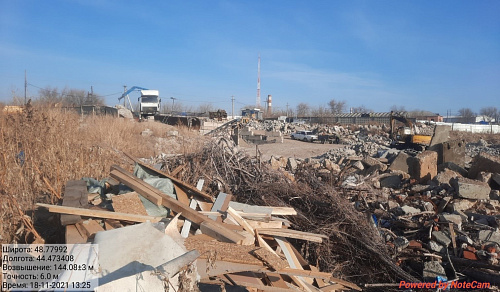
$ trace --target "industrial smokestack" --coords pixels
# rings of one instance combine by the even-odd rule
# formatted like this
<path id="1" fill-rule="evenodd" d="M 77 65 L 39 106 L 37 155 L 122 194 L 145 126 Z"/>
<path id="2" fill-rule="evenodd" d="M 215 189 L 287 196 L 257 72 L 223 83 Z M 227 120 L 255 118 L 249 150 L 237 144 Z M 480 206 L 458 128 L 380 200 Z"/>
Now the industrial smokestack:
<path id="1" fill-rule="evenodd" d="M 267 114 L 268 116 L 272 114 L 272 95 L 268 95 L 267 102 Z"/>

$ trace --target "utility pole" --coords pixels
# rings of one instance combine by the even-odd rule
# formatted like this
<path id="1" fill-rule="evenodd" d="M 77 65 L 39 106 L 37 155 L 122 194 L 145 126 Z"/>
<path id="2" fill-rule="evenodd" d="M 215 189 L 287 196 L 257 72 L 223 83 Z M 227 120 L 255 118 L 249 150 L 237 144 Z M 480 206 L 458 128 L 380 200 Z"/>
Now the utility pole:
<path id="1" fill-rule="evenodd" d="M 124 87 L 124 94 L 127 90 L 127 86 L 126 85 L 122 86 Z M 126 107 L 126 101 L 124 97 L 124 107 Z"/>
<path id="2" fill-rule="evenodd" d="M 234 119 L 234 102 L 235 98 L 234 100 L 234 95 L 230 96 L 232 97 L 231 102 L 232 100 L 232 119 Z"/>
<path id="3" fill-rule="evenodd" d="M 258 72 L 257 85 L 257 89 L 256 106 L 258 108 L 260 108 L 260 98 L 261 100 L 260 93 L 260 61 L 260 55 L 259 53 L 258 60 Z"/>
<path id="4" fill-rule="evenodd" d="M 288 118 L 289 109 L 289 105 L 287 102 L 286 106 L 287 110 L 286 108 L 286 115 Z"/>
<path id="5" fill-rule="evenodd" d="M 24 92 L 24 103 L 26 106 L 27 100 L 27 74 L 25 69 L 25 77 Z"/>

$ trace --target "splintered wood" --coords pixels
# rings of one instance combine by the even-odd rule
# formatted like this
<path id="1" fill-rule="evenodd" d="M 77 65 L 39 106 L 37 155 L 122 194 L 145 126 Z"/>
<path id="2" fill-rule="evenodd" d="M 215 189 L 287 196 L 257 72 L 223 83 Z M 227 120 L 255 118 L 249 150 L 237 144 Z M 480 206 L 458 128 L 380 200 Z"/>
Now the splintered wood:
<path id="1" fill-rule="evenodd" d="M 158 177 L 172 180 L 177 196 L 177 200 L 167 195 L 125 170 L 117 166 L 113 166 L 110 172 L 114 185 L 121 183 L 131 188 L 134 192 L 112 196 L 112 204 L 114 211 L 84 209 L 87 203 L 75 204 L 73 197 L 86 195 L 83 182 L 70 181 L 66 193 L 72 198 L 64 200 L 72 206 L 38 205 L 56 213 L 78 215 L 66 218 L 75 220 L 66 222 L 66 243 L 79 243 L 90 242 L 97 232 L 105 232 L 139 222 L 149 221 L 158 222 L 162 217 L 149 217 L 139 195 L 152 202 L 151 206 L 163 206 L 171 210 L 170 215 L 176 214 L 180 221 L 176 226 L 179 232 L 177 240 L 188 250 L 197 250 L 201 257 L 195 262 L 202 283 L 213 283 L 215 279 L 228 285 L 236 285 L 245 287 L 250 291 L 327 291 L 362 290 L 357 286 L 344 280 L 333 278 L 330 273 L 320 272 L 317 267 L 310 265 L 285 238 L 290 238 L 315 242 L 319 244 L 328 237 L 324 235 L 298 231 L 290 229 L 290 222 L 282 216 L 292 216 L 298 213 L 291 207 L 255 206 L 232 201 L 237 195 L 221 193 L 215 198 L 202 191 L 203 179 L 196 188 L 174 177 L 175 173 L 168 174 L 157 170 L 143 163 L 138 163 L 150 173 L 155 173 Z M 81 221 L 79 216 L 102 219 Z M 175 172 L 183 168 L 178 167 Z"/>

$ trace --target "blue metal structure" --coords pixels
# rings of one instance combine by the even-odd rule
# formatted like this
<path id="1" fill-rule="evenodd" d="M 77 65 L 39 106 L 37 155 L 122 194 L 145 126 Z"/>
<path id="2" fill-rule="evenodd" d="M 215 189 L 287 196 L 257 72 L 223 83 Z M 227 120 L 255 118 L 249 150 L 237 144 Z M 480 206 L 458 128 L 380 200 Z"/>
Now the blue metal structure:
<path id="1" fill-rule="evenodd" d="M 119 101 L 125 97 L 130 93 L 133 91 L 138 90 L 147 90 L 149 89 L 137 86 L 134 86 L 132 87 L 128 90 L 122 94 L 122 96 L 118 98 Z"/>

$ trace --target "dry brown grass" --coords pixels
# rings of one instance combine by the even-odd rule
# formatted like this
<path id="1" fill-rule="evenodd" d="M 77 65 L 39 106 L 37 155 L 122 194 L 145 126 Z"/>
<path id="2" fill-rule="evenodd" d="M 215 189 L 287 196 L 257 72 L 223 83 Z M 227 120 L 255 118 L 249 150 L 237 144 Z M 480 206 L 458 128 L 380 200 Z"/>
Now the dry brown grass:
<path id="1" fill-rule="evenodd" d="M 139 123 L 134 121 L 111 117 L 82 117 L 72 113 L 66 113 L 59 110 L 28 107 L 24 113 L 9 115 L 0 113 L 0 222 L 0 243 L 30 242 L 39 236 L 33 227 L 33 211 L 35 202 L 55 203 L 61 199 L 65 183 L 69 180 L 91 177 L 101 179 L 109 175 L 110 166 L 114 164 L 126 166 L 131 162 L 121 153 L 124 151 L 136 157 L 154 157 L 161 153 L 184 153 L 197 148 L 198 135 L 183 129 L 178 130 L 183 137 L 169 137 L 168 132 L 177 128 L 154 122 Z M 140 135 L 146 129 L 151 129 L 152 135 Z M 24 158 L 20 157 L 21 150 L 24 152 Z"/>

